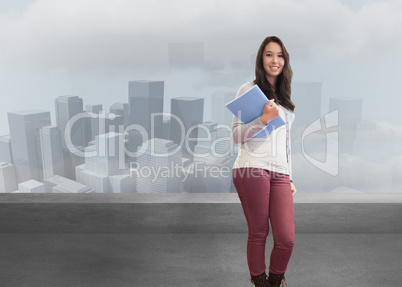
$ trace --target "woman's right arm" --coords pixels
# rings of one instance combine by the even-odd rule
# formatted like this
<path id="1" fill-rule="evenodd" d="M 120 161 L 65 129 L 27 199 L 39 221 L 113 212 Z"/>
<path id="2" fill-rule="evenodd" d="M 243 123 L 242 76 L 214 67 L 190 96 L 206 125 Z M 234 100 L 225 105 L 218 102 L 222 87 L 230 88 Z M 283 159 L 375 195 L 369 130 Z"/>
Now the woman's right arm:
<path id="1" fill-rule="evenodd" d="M 265 124 L 261 122 L 260 117 L 258 117 L 254 120 L 246 124 L 242 123 L 236 116 L 233 116 L 232 125 L 232 137 L 235 144 L 242 143 L 246 142 L 247 141 L 252 138 L 266 127 L 266 125 Z"/>
<path id="2" fill-rule="evenodd" d="M 269 121 L 279 116 L 279 111 L 276 105 L 273 101 L 269 101 L 264 108 L 263 115 L 246 124 L 245 124 L 235 116 L 233 116 L 232 123 L 232 136 L 234 143 L 238 144 L 239 143 L 243 143 L 249 140 L 264 129 L 268 125 Z M 237 98 L 248 90 L 250 87 L 243 85 L 239 90 L 235 98 Z M 263 117 L 263 121 L 261 120 Z"/>

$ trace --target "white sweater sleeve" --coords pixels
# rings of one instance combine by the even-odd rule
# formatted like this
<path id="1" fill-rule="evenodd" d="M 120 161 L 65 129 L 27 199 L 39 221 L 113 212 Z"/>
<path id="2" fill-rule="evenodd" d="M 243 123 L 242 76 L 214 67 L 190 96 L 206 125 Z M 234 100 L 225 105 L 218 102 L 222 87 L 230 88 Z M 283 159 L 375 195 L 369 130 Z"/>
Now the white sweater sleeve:
<path id="1" fill-rule="evenodd" d="M 257 134 L 265 128 L 267 126 L 263 123 L 262 123 L 259 117 L 252 121 L 246 124 L 242 123 L 237 117 L 233 116 L 232 127 L 232 136 L 234 143 L 238 144 L 239 143 L 243 143 L 251 139 Z"/>
<path id="2" fill-rule="evenodd" d="M 267 125 L 261 122 L 260 117 L 258 117 L 249 123 L 245 124 L 235 116 L 233 116 L 232 125 L 231 132 L 232 130 L 232 136 L 234 143 L 238 144 L 239 143 L 243 143 L 253 138 L 257 134 L 264 129 Z M 239 88 L 236 98 L 237 98 L 243 94 L 252 87 L 252 83 L 246 83 Z"/>

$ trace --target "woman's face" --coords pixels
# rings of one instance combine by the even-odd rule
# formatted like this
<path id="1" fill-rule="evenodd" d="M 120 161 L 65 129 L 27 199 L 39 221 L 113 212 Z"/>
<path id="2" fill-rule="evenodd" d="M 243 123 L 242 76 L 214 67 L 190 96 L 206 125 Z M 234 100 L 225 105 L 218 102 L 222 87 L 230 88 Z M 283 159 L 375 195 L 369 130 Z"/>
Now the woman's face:
<path id="1" fill-rule="evenodd" d="M 283 69 L 283 67 L 285 63 L 285 59 L 284 59 L 281 47 L 278 43 L 274 42 L 269 42 L 265 47 L 263 55 L 263 66 L 268 80 L 271 84 L 275 83 L 277 78 L 281 73 Z"/>

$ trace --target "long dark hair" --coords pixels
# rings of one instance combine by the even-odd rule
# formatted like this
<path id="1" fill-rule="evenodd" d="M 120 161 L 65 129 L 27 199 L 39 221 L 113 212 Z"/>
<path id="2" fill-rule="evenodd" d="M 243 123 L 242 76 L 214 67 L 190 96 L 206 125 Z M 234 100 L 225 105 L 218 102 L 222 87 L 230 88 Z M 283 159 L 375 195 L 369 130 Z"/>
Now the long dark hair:
<path id="1" fill-rule="evenodd" d="M 283 43 L 277 36 L 271 36 L 264 39 L 259 48 L 256 59 L 255 74 L 256 78 L 252 83 L 257 84 L 267 97 L 269 99 L 275 99 L 276 103 L 278 103 L 289 110 L 294 111 L 295 105 L 291 99 L 291 83 L 293 75 L 293 72 L 290 65 L 289 53 Z M 278 77 L 274 88 L 268 81 L 266 77 L 266 73 L 264 69 L 263 62 L 263 55 L 265 48 L 270 42 L 276 42 L 281 46 L 282 50 L 282 54 L 284 58 L 285 62 L 282 72 Z"/>

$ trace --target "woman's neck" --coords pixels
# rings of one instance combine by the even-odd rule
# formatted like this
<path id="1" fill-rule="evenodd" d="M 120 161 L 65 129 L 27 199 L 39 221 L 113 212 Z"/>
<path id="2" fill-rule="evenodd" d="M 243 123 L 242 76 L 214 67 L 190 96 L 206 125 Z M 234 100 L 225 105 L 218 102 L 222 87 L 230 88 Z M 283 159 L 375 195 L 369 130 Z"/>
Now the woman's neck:
<path id="1" fill-rule="evenodd" d="M 277 78 L 278 77 L 273 77 L 267 76 L 267 78 L 266 76 L 267 80 L 271 85 L 274 89 L 275 89 Z"/>

